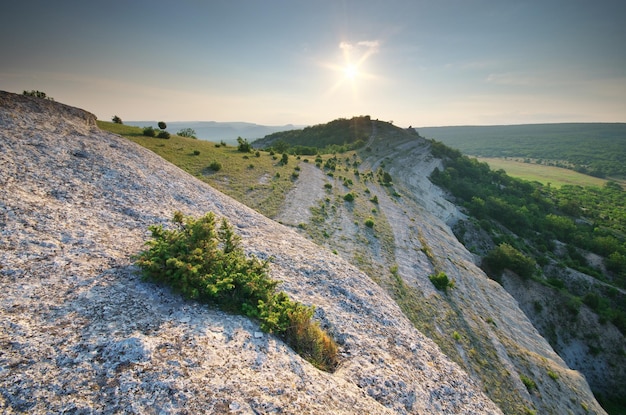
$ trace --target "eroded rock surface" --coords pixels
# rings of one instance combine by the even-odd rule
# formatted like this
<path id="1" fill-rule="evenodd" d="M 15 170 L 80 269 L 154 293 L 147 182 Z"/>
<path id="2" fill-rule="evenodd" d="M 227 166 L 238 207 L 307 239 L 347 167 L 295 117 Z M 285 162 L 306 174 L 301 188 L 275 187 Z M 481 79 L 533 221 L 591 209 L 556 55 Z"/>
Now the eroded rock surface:
<path id="1" fill-rule="evenodd" d="M 435 168 L 442 168 L 441 160 L 433 157 L 430 142 L 411 131 L 402 130 L 389 124 L 372 121 L 372 133 L 366 147 L 358 152 L 360 177 L 350 190 L 356 194 L 354 202 L 345 203 L 341 195 L 348 190 L 340 177 L 330 177 L 320 170 L 301 175 L 287 200 L 295 199 L 298 194 L 316 194 L 328 182 L 333 190 L 318 200 L 310 203 L 292 204 L 286 210 L 290 217 L 306 218 L 311 209 L 326 205 L 324 214 L 297 230 L 331 249 L 366 272 L 394 297 L 421 332 L 437 342 L 443 351 L 481 383 L 484 391 L 506 413 L 577 414 L 604 413 L 590 389 L 585 377 L 570 368 L 541 335 L 514 298 L 501 286 L 488 278 L 475 263 L 475 258 L 455 237 L 450 226 L 464 216 L 428 178 Z M 454 288 L 443 292 L 435 287 L 429 277 L 442 271 L 454 284 Z M 382 185 L 378 179 L 368 180 L 368 175 L 381 169 L 390 173 L 392 185 Z M 371 230 L 362 225 L 365 214 L 375 218 L 375 225 Z M 309 230 L 323 226 L 325 236 L 321 238 Z M 376 199 L 375 205 L 370 202 L 374 195 Z M 296 221 L 284 222 L 296 226 Z"/>
<path id="2" fill-rule="evenodd" d="M 355 267 L 280 225 L 243 206 L 135 144 L 96 128 L 94 116 L 84 111 L 53 102 L 0 92 L 0 410 L 5 413 L 236 413 L 336 414 L 439 413 L 491 414 L 502 413 L 474 381 L 413 326 L 383 290 Z M 151 223 L 167 223 L 176 209 L 193 216 L 211 211 L 228 218 L 242 236 L 246 251 L 262 258 L 272 257 L 271 274 L 294 299 L 317 306 L 316 316 L 340 343 L 342 355 L 339 368 L 333 375 L 316 370 L 273 336 L 262 334 L 256 322 L 185 301 L 168 290 L 139 280 L 131 256 L 142 250 Z"/>

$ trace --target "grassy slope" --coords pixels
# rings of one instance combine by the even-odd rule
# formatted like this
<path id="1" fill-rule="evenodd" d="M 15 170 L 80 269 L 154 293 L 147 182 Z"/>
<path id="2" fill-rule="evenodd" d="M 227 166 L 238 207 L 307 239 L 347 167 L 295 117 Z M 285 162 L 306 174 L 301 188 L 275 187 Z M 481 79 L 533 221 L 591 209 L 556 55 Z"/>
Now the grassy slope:
<path id="1" fill-rule="evenodd" d="M 175 165 L 226 194 L 271 218 L 277 214 L 287 192 L 293 185 L 292 175 L 299 162 L 292 156 L 286 166 L 280 163 L 280 157 L 270 155 L 268 152 L 260 151 L 257 158 L 254 152 L 245 154 L 230 146 L 216 146 L 215 143 L 173 135 L 167 140 L 143 136 L 141 128 L 123 125 L 98 120 L 98 125 L 101 129 L 121 135 L 153 151 Z M 213 161 L 217 161 L 223 166 L 219 171 L 215 172 L 208 168 Z"/>

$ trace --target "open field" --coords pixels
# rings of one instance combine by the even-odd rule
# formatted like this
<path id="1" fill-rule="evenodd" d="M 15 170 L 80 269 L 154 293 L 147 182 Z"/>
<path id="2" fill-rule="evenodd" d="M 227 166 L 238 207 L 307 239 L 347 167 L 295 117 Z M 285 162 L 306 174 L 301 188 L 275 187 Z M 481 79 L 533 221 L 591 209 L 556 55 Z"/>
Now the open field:
<path id="1" fill-rule="evenodd" d="M 510 159 L 498 158 L 476 157 L 479 161 L 487 163 L 492 170 L 504 169 L 509 176 L 520 178 L 529 181 L 537 181 L 547 186 L 548 182 L 551 186 L 560 187 L 564 185 L 597 186 L 602 187 L 607 181 L 607 180 L 594 177 L 576 172 L 568 169 L 531 163 L 526 163 Z"/>

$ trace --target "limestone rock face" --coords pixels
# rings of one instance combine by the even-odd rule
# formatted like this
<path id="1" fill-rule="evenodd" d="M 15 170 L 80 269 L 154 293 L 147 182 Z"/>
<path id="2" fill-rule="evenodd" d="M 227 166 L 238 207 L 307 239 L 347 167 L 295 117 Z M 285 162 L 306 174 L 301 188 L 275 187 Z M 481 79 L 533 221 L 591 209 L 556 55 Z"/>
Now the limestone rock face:
<path id="1" fill-rule="evenodd" d="M 418 331 L 389 296 L 366 275 L 341 258 L 214 190 L 148 151 L 120 137 L 99 130 L 91 113 L 56 103 L 0 91 L 0 410 L 5 413 L 235 413 L 340 414 L 443 413 L 496 414 L 502 411 L 482 392 L 481 385 L 443 354 L 437 345 Z M 341 364 L 334 374 L 318 371 L 274 336 L 262 334 L 256 322 L 185 301 L 168 290 L 139 280 L 131 259 L 149 238 L 148 225 L 168 222 L 176 209 L 193 216 L 212 211 L 233 223 L 248 253 L 272 259 L 271 274 L 294 299 L 317 307 L 316 316 L 341 345 Z"/>

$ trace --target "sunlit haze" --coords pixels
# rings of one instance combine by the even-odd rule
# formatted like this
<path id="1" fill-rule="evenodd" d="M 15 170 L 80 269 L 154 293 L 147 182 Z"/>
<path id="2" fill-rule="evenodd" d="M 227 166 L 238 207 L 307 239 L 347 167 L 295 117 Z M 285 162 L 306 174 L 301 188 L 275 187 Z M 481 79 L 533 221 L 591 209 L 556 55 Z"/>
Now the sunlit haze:
<path id="1" fill-rule="evenodd" d="M 507 1 L 497 0 L 311 1 L 58 1 L 23 0 L 4 3 L 0 28 L 0 89 L 8 91 L 42 90 L 58 101 L 89 110 L 105 121 L 118 114 L 123 120 L 204 121 L 243 121 L 269 125 L 322 123 L 341 117 L 367 115 L 402 126 L 477 125 L 566 122 L 626 122 L 626 0 L 589 0 Z"/>

